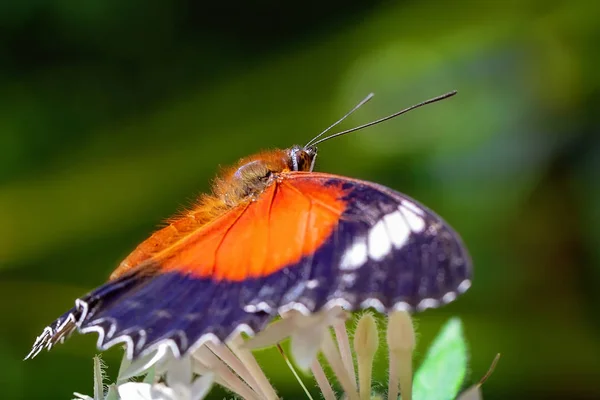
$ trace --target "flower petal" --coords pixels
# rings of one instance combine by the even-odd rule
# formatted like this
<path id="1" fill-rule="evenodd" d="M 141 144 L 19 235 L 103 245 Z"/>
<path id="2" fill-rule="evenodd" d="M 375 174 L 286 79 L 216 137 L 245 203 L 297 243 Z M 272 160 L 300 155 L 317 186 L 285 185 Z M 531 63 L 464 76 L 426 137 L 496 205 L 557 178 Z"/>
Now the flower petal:
<path id="1" fill-rule="evenodd" d="M 147 370 L 147 374 L 144 376 L 143 381 L 144 383 L 148 383 L 150 384 L 155 383 L 157 375 L 156 372 L 156 366 L 152 366 Z"/>
<path id="2" fill-rule="evenodd" d="M 292 335 L 291 344 L 291 353 L 298 367 L 304 371 L 310 368 L 314 359 L 315 360 L 323 342 L 323 339 L 328 327 L 320 325 L 316 325 L 306 329 L 299 330 Z"/>
<path id="3" fill-rule="evenodd" d="M 118 391 L 119 395 L 122 400 L 152 400 L 152 396 L 151 393 L 152 389 L 152 385 L 145 383 L 132 382 L 128 382 L 119 386 Z"/>
<path id="4" fill-rule="evenodd" d="M 109 385 L 105 398 L 103 399 L 106 400 L 120 400 L 119 397 L 118 393 L 117 386 L 113 384 Z"/>
<path id="5" fill-rule="evenodd" d="M 121 400 L 181 400 L 185 398 L 178 396 L 174 390 L 162 384 L 155 384 L 153 385 L 145 383 L 135 382 L 129 382 L 118 386 L 118 392 Z"/>
<path id="6" fill-rule="evenodd" d="M 155 384 L 151 386 L 151 400 L 189 400 L 189 393 L 182 395 L 178 394 L 175 390 L 166 386 L 162 384 Z"/>
<path id="7" fill-rule="evenodd" d="M 192 370 L 191 357 L 187 356 L 180 359 L 174 359 L 168 363 L 168 369 L 166 373 L 166 383 L 168 387 L 175 388 L 181 386 L 185 387 L 189 386 L 192 380 Z"/>
<path id="8" fill-rule="evenodd" d="M 291 353 L 298 367 L 305 371 L 309 369 L 317 355 L 326 334 L 330 334 L 329 327 L 338 322 L 343 314 L 341 308 L 336 307 L 330 310 L 320 312 L 314 315 L 306 316 L 298 312 L 286 317 L 295 322 L 296 329 L 292 332 L 291 341 Z"/>
<path id="9" fill-rule="evenodd" d="M 82 394 L 77 392 L 74 392 L 73 394 L 77 400 L 81 399 L 82 400 L 94 400 L 93 398 L 87 395 Z"/>
<path id="10" fill-rule="evenodd" d="M 265 347 L 272 346 L 290 336 L 296 327 L 296 322 L 294 318 L 284 318 L 269 325 L 255 336 L 246 341 L 241 347 L 245 349 L 252 350 Z"/>
<path id="11" fill-rule="evenodd" d="M 138 376 L 142 374 L 151 367 L 157 363 L 162 360 L 167 360 L 171 358 L 171 352 L 168 346 L 164 345 L 159 347 L 156 351 L 138 359 L 134 361 L 122 372 L 118 378 L 118 381 L 124 381 L 132 377 Z"/>
<path id="12" fill-rule="evenodd" d="M 480 387 L 481 387 L 480 383 L 472 386 L 468 389 L 463 392 L 457 399 L 458 400 L 481 400 L 482 398 L 482 393 Z"/>
<path id="13" fill-rule="evenodd" d="M 116 384 L 119 385 L 127 382 L 127 378 L 123 379 L 124 374 L 130 366 L 132 362 L 131 361 L 131 360 L 127 358 L 127 353 L 125 350 L 119 367 Z"/>
<path id="14" fill-rule="evenodd" d="M 210 373 L 196 379 L 193 383 L 191 389 L 191 400 L 199 400 L 204 398 L 209 392 L 212 387 L 214 380 L 214 374 Z"/>
<path id="15" fill-rule="evenodd" d="M 215 372 L 215 379 L 218 383 L 245 399 L 258 399 L 261 397 L 255 392 L 219 358 L 206 346 L 202 345 L 191 355 L 197 360 L 194 364 L 194 369 L 197 370 L 199 366 L 204 366 Z"/>

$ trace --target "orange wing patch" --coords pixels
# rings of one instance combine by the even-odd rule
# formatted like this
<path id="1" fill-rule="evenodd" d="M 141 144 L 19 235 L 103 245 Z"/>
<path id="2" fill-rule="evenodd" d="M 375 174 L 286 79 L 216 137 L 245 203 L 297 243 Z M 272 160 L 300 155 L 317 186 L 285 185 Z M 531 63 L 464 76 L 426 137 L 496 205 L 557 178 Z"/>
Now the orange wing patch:
<path id="1" fill-rule="evenodd" d="M 256 200 L 239 206 L 193 232 L 153 257 L 160 266 L 160 272 L 176 271 L 201 277 L 210 277 L 216 280 L 242 281 L 248 278 L 264 277 L 301 260 L 302 257 L 313 254 L 330 236 L 346 206 L 343 200 L 344 192 L 339 186 L 323 186 L 321 182 L 308 179 L 289 179 L 284 178 L 272 185 Z"/>

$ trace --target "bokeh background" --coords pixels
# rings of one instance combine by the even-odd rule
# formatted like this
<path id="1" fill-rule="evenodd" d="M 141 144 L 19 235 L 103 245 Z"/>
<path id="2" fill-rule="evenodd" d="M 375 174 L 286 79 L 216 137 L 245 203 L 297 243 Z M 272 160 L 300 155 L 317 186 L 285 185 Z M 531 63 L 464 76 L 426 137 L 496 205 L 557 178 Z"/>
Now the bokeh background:
<path id="1" fill-rule="evenodd" d="M 497 370 L 484 387 L 485 399 L 530 398 L 600 398 L 600 3 L 589 1 L 371 1 L 239 2 L 151 1 L 133 0 L 41 1 L 0 1 L 0 391 L 5 399 L 66 399 L 75 391 L 91 393 L 94 336 L 77 337 L 29 362 L 20 361 L 44 326 L 72 305 L 73 299 L 103 282 L 117 263 L 164 219 L 206 190 L 217 168 L 257 150 L 305 143 L 371 91 L 377 96 L 344 124 L 351 127 L 456 88 L 460 95 L 372 128 L 321 145 L 317 169 L 375 181 L 404 192 L 436 210 L 462 234 L 476 263 L 474 286 L 466 295 L 447 307 L 418 315 L 420 358 L 442 323 L 453 314 L 462 317 L 470 347 L 471 382 L 480 379 L 497 352 L 503 353 Z M 265 352 L 260 357 L 274 383 L 287 398 L 301 397 L 300 389 L 276 353 Z M 385 383 L 385 353 L 380 353 L 376 375 Z M 115 370 L 120 351 L 106 352 L 106 362 Z"/>

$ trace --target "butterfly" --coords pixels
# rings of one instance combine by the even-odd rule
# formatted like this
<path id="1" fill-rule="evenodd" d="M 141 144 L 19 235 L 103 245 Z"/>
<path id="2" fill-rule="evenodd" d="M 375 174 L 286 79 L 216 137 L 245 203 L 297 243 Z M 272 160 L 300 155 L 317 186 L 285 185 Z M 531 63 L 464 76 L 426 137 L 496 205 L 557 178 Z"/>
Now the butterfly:
<path id="1" fill-rule="evenodd" d="M 180 356 L 210 340 L 224 341 L 241 332 L 253 334 L 262 330 L 276 316 L 293 309 L 306 315 L 339 306 L 349 311 L 371 307 L 380 312 L 396 310 L 419 311 L 451 302 L 470 287 L 472 270 L 470 257 L 458 234 L 435 213 L 411 198 L 379 184 L 313 171 L 317 154 L 317 145 L 326 140 L 376 124 L 416 108 L 455 95 L 450 92 L 375 121 L 322 138 L 324 134 L 370 99 L 371 95 L 306 145 L 260 153 L 241 160 L 232 168 L 224 171 L 214 182 L 212 193 L 203 195 L 193 208 L 177 216 L 143 242 L 116 268 L 106 283 L 75 301 L 75 305 L 42 332 L 26 359 L 34 357 L 44 348 L 49 349 L 75 331 L 98 333 L 97 348 L 104 350 L 118 343 L 126 343 L 126 355 L 132 359 L 148 354 L 164 343 L 169 344 L 175 356 Z"/>

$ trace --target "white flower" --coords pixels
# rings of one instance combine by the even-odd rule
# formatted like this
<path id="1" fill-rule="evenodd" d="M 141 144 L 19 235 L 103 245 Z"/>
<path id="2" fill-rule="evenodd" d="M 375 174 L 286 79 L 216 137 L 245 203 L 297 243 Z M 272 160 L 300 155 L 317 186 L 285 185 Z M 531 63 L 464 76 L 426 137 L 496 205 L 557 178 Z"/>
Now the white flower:
<path id="1" fill-rule="evenodd" d="M 411 318 L 407 312 L 399 311 L 389 313 L 385 335 L 388 349 L 389 377 L 386 396 L 372 393 L 372 379 L 373 361 L 379 346 L 380 334 L 374 316 L 365 312 L 359 320 L 354 333 L 352 348 L 346 328 L 347 313 L 337 306 L 315 314 L 306 315 L 299 311 L 291 310 L 254 337 L 246 341 L 241 334 L 226 343 L 207 342 L 177 360 L 168 345 L 161 346 L 151 354 L 131 362 L 124 357 L 116 384 L 111 386 L 103 394 L 102 367 L 99 358 L 94 358 L 95 382 L 94 398 L 76 393 L 77 399 L 90 400 L 198 400 L 205 398 L 214 383 L 222 386 L 241 398 L 248 400 L 278 400 L 278 395 L 252 354 L 251 349 L 276 345 L 287 338 L 291 338 L 291 354 L 299 369 L 310 369 L 325 400 L 334 400 L 338 399 L 317 355 L 320 351 L 329 365 L 343 391 L 343 399 L 354 400 L 397 399 L 400 393 L 403 400 L 412 400 L 412 356 L 415 346 L 415 336 Z M 481 399 L 480 384 L 464 392 L 460 398 L 466 400 Z M 285 359 L 310 399 L 310 395 L 280 347 Z M 146 377 L 140 382 L 131 382 L 127 379 L 142 375 Z"/>
<path id="2" fill-rule="evenodd" d="M 118 392 L 121 399 L 126 400 L 199 400 L 204 398 L 211 389 L 213 381 L 213 374 L 208 374 L 185 383 L 181 382 L 176 383 L 174 387 L 169 387 L 168 385 L 160 383 L 151 384 L 143 382 L 130 382 L 123 384 L 118 387 Z"/>
<path id="3" fill-rule="evenodd" d="M 300 311 L 292 310 L 282 315 L 282 319 L 271 324 L 264 330 L 248 341 L 245 345 L 246 348 L 253 349 L 272 346 L 284 340 L 289 337 L 291 338 L 291 349 L 292 355 L 298 367 L 304 370 L 308 369 L 317 355 L 322 346 L 329 328 L 338 324 L 345 324 L 346 316 L 344 311 L 339 306 L 334 308 L 311 315 L 304 315 Z"/>
<path id="4" fill-rule="evenodd" d="M 161 350 L 160 354 L 164 354 L 162 360 L 153 355 L 149 363 L 153 360 L 162 361 L 162 366 L 164 369 L 164 383 L 134 382 L 129 382 L 119 385 L 118 392 L 121 399 L 126 400 L 199 400 L 204 398 L 210 390 L 214 381 L 214 376 L 211 372 L 195 378 L 193 377 L 193 359 L 190 357 L 184 357 L 180 359 L 176 359 Z M 132 372 L 131 365 L 128 372 Z"/>

